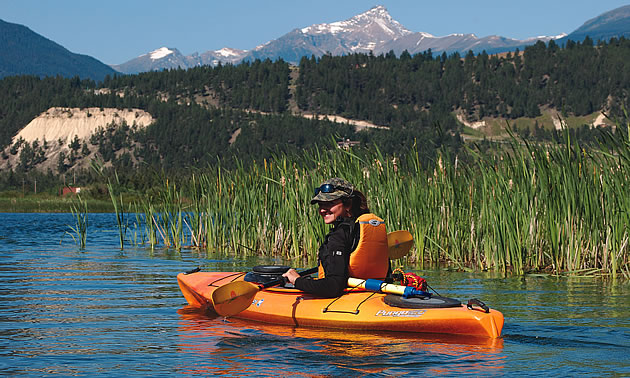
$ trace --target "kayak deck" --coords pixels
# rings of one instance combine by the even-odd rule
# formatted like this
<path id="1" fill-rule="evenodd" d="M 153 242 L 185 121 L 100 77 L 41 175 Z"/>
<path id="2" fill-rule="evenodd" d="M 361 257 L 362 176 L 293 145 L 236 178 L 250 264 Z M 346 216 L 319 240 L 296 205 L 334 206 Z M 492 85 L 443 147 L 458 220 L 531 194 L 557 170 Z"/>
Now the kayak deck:
<path id="1" fill-rule="evenodd" d="M 273 324 L 309 327 L 318 327 L 358 330 L 410 332 L 480 336 L 494 338 L 500 337 L 504 320 L 503 315 L 498 311 L 490 309 L 488 313 L 478 308 L 470 309 L 464 306 L 445 308 L 408 308 L 394 307 L 385 303 L 384 298 L 386 294 L 370 291 L 349 289 L 339 298 L 321 298 L 290 288 L 275 287 L 259 291 L 248 308 L 234 317 Z M 181 291 L 189 304 L 196 307 L 212 307 L 212 292 L 219 287 L 228 283 L 243 279 L 244 273 L 238 272 L 197 272 L 189 274 L 180 273 L 177 277 Z"/>

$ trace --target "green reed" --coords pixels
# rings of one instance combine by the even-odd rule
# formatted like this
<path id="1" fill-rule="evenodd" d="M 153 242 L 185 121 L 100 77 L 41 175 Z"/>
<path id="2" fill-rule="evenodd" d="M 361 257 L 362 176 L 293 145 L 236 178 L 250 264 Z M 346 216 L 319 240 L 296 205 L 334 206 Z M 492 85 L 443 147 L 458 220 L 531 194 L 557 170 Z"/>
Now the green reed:
<path id="1" fill-rule="evenodd" d="M 115 176 L 117 184 L 115 188 L 111 180 L 108 179 L 108 183 L 107 186 L 111 201 L 113 206 L 117 224 L 119 236 L 120 249 L 123 250 L 125 241 L 127 226 L 127 222 L 125 218 L 125 214 L 123 198 L 122 194 L 119 190 L 120 186 L 117 174 Z"/>
<path id="2" fill-rule="evenodd" d="M 376 149 L 360 154 L 339 149 L 310 151 L 298 156 L 281 155 L 251 164 L 239 163 L 229 171 L 219 165 L 209 170 L 196 173 L 189 181 L 178 186 L 166 183 L 159 196 L 144 199 L 141 207 L 145 213 L 147 235 L 160 235 L 162 245 L 178 248 L 188 246 L 211 251 L 225 251 L 244 254 L 254 253 L 294 260 L 301 265 L 314 260 L 320 243 L 328 228 L 320 219 L 314 206 L 309 203 L 314 188 L 329 177 L 338 176 L 353 182 L 367 196 L 371 210 L 386 220 L 389 230 L 408 229 L 414 235 L 416 246 L 406 261 L 425 267 L 446 264 L 462 269 L 490 270 L 520 274 L 533 271 L 564 272 L 585 272 L 630 278 L 628 244 L 630 225 L 630 197 L 627 193 L 630 174 L 630 142 L 625 128 L 618 127 L 616 132 L 604 134 L 606 143 L 599 148 L 587 150 L 567 137 L 562 145 L 532 144 L 513 137 L 510 145 L 498 154 L 482 154 L 469 149 L 465 165 L 458 157 L 441 151 L 434 161 L 422 161 L 417 150 L 395 158 L 384 156 Z M 151 246 L 156 245 L 160 239 L 149 236 Z"/>
<path id="3" fill-rule="evenodd" d="M 75 222 L 74 226 L 68 225 L 68 226 L 72 232 L 68 232 L 64 233 L 71 236 L 80 249 L 84 249 L 86 247 L 88 223 L 88 205 L 86 200 L 82 199 L 80 195 L 77 195 L 75 202 L 74 198 L 71 205 L 71 213 Z"/>
<path id="4" fill-rule="evenodd" d="M 149 233 L 151 231 L 149 227 L 143 227 L 143 225 L 146 225 L 146 220 L 143 215 L 143 211 L 141 211 L 141 205 L 137 202 L 130 205 L 130 211 L 132 211 L 135 216 L 134 230 L 133 235 L 133 240 L 132 240 L 135 245 L 145 245 L 148 241 L 153 248 L 156 244 L 150 242 Z"/>
<path id="5" fill-rule="evenodd" d="M 115 182 L 112 182 L 111 178 L 107 177 L 107 188 L 113 208 L 117 224 L 119 236 L 120 249 L 123 250 L 128 226 L 128 221 L 125 214 L 125 205 L 119 179 L 117 172 L 114 171 Z M 91 160 L 91 168 L 99 175 L 106 178 L 105 167 L 103 161 L 97 160 Z"/>

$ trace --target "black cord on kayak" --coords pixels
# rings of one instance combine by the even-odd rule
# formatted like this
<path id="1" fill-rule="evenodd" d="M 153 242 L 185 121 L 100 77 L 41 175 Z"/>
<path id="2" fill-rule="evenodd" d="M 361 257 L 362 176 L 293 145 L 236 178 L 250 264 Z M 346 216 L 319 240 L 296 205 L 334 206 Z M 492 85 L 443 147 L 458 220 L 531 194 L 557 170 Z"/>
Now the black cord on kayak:
<path id="1" fill-rule="evenodd" d="M 196 268 L 195 268 L 186 272 L 183 273 L 187 275 L 190 274 L 195 273 L 200 271 L 201 269 L 202 268 L 198 267 Z"/>
<path id="2" fill-rule="evenodd" d="M 234 244 L 238 247 L 244 248 L 250 251 L 255 252 L 259 252 L 255 249 L 237 242 L 234 242 Z M 231 246 L 231 242 L 227 242 L 223 247 L 224 249 L 226 248 L 230 248 Z"/>
<path id="3" fill-rule="evenodd" d="M 427 287 L 434 292 L 436 292 L 434 293 L 438 295 L 436 296 L 440 296 L 441 298 L 441 295 L 433 288 L 427 283 Z"/>
<path id="4" fill-rule="evenodd" d="M 236 242 L 235 244 L 239 245 L 238 246 L 246 249 L 253 252 L 258 252 L 258 251 L 248 246 Z"/>

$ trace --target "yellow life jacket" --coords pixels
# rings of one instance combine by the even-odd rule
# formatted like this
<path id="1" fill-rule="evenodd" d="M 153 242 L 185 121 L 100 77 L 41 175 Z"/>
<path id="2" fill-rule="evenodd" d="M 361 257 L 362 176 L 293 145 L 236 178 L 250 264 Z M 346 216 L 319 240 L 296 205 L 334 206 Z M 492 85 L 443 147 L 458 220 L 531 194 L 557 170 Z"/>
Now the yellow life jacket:
<path id="1" fill-rule="evenodd" d="M 389 269 L 389 257 L 387 237 L 385 222 L 374 214 L 369 213 L 359 216 L 356 221 L 360 227 L 360 238 L 357 247 L 350 255 L 349 268 L 349 275 L 354 278 L 369 279 L 382 279 L 386 277 Z"/>
<path id="2" fill-rule="evenodd" d="M 360 237 L 357 246 L 351 254 L 349 262 L 349 276 L 355 278 L 368 279 L 370 278 L 381 279 L 386 278 L 389 267 L 389 256 L 386 227 L 384 221 L 380 218 L 373 214 L 369 213 L 358 217 L 356 221 L 359 225 L 360 229 Z M 325 273 L 321 261 L 318 267 L 318 279 L 325 278 Z"/>

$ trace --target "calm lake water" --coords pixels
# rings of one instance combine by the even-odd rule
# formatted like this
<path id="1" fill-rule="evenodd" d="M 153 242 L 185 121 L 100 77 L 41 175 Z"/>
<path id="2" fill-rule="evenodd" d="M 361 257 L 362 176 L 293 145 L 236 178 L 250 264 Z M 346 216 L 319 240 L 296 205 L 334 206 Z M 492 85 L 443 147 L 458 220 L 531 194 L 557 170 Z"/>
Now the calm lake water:
<path id="1" fill-rule="evenodd" d="M 351 333 L 340 331 L 273 326 L 217 317 L 188 308 L 176 282 L 176 274 L 199 266 L 208 271 L 249 270 L 253 265 L 288 262 L 211 256 L 193 251 L 152 250 L 139 247 L 119 248 L 114 216 L 110 214 L 90 214 L 87 249 L 80 251 L 65 232 L 73 222 L 71 214 L 0 214 L 0 375 L 61 376 L 77 375 L 136 376 L 180 375 L 269 376 L 389 376 L 426 374 L 459 375 L 489 375 L 630 376 L 630 284 L 621 282 L 615 284 L 592 278 L 561 278 L 534 276 L 503 278 L 495 275 L 416 270 L 441 294 L 464 300 L 476 297 L 505 314 L 503 339 L 494 340 L 388 333 Z"/>

